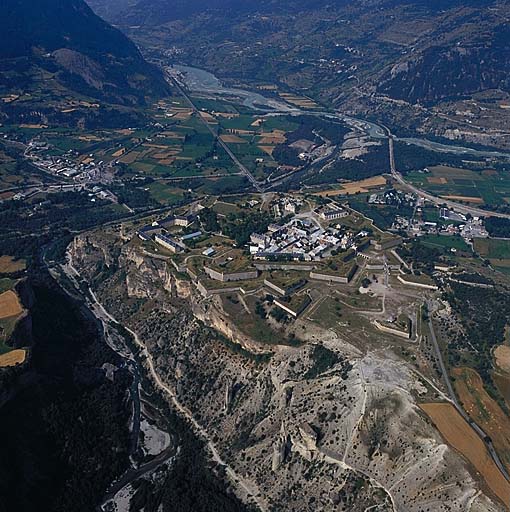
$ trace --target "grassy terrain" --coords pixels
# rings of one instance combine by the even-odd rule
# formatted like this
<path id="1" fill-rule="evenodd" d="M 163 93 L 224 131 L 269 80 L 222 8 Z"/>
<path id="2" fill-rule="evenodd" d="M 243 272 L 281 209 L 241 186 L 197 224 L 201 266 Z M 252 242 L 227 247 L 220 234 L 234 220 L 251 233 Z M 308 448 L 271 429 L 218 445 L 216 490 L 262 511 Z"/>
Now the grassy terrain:
<path id="1" fill-rule="evenodd" d="M 343 307 L 339 300 L 328 297 L 313 311 L 312 318 L 315 322 L 325 328 L 330 328 L 337 327 L 338 322 L 343 319 Z"/>
<path id="2" fill-rule="evenodd" d="M 165 205 L 170 205 L 178 203 L 183 199 L 183 192 L 182 190 L 166 184 L 162 181 L 155 181 L 147 186 L 148 191 L 153 199 L 154 199 L 159 203 Z"/>
<path id="3" fill-rule="evenodd" d="M 420 238 L 420 242 L 427 246 L 439 248 L 448 249 L 446 250 L 454 249 L 466 252 L 471 252 L 471 247 L 466 243 L 462 237 L 458 236 L 427 235 Z"/>
<path id="4" fill-rule="evenodd" d="M 248 297 L 244 300 L 246 305 L 249 309 L 250 313 L 247 312 L 242 302 L 240 297 L 235 294 L 230 294 L 222 299 L 224 309 L 229 315 L 239 329 L 251 338 L 259 342 L 270 345 L 276 345 L 280 344 L 285 345 L 289 344 L 289 340 L 285 334 L 280 330 L 273 329 L 265 319 L 254 312 L 258 298 L 254 297 Z"/>
<path id="5" fill-rule="evenodd" d="M 0 294 L 6 292 L 4 291 L 12 290 L 16 282 L 15 280 L 8 278 L 3 278 L 1 279 L 0 280 Z"/>
<path id="6" fill-rule="evenodd" d="M 387 229 L 391 227 L 397 215 L 410 217 L 413 213 L 413 209 L 410 207 L 401 207 L 386 205 L 369 204 L 367 201 L 368 194 L 361 194 L 349 197 L 349 203 L 351 207 L 366 216 L 372 219 L 377 227 L 381 229 Z"/>
<path id="7" fill-rule="evenodd" d="M 479 254 L 485 258 L 497 260 L 505 260 L 510 259 L 510 240 L 488 239 L 475 239 L 474 245 L 475 249 Z"/>
<path id="8" fill-rule="evenodd" d="M 429 167 L 429 173 L 416 171 L 408 174 L 406 178 L 415 185 L 434 194 L 441 196 L 454 196 L 467 202 L 491 204 L 502 204 L 510 202 L 510 181 L 505 173 L 492 170 L 476 171 L 454 167 L 440 166 Z"/>

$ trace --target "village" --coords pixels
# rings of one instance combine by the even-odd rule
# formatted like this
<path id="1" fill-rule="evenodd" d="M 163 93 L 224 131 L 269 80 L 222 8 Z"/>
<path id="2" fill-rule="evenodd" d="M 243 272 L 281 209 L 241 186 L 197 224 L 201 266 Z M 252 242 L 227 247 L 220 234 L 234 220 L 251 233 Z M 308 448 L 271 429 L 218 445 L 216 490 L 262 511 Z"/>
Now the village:
<path id="1" fill-rule="evenodd" d="M 211 205 L 196 204 L 137 229 L 136 238 L 146 254 L 165 259 L 178 280 L 189 282 L 204 298 L 220 301 L 224 310 L 250 327 L 268 339 L 288 328 L 289 323 L 301 318 L 310 320 L 328 316 L 328 323 L 336 318 L 341 303 L 345 301 L 351 315 L 356 315 L 358 309 L 365 311 L 370 329 L 397 339 L 415 342 L 419 337 L 419 312 L 428 295 L 438 290 L 433 280 L 424 275 L 414 275 L 395 249 L 404 242 L 400 236 L 379 230 L 368 220 L 345 204 L 329 201 L 304 199 L 298 195 L 277 195 L 265 205 L 272 220 L 264 231 L 248 233 L 246 244 L 240 246 L 222 232 L 220 219 L 218 232 L 208 231 L 206 219 L 215 211 L 225 211 L 225 203 L 217 200 Z M 242 200 L 249 209 L 262 205 L 254 200 Z M 275 211 L 287 212 L 285 216 L 275 216 Z M 400 289 L 409 289 L 405 295 L 400 295 Z M 409 301 L 410 295 L 415 297 L 416 301 Z M 329 294 L 323 294 L 326 285 Z M 331 312 L 333 302 L 337 309 Z M 353 325 L 360 322 L 352 318 Z"/>

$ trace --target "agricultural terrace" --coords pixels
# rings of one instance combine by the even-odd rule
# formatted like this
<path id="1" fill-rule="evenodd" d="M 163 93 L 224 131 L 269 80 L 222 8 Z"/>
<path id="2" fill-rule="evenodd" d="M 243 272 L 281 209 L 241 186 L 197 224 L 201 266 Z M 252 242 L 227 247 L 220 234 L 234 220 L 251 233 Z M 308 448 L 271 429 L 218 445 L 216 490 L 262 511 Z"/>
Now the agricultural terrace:
<path id="1" fill-rule="evenodd" d="M 244 166 L 249 169 L 255 177 L 262 180 L 270 176 L 274 177 L 281 173 L 287 172 L 292 166 L 282 166 L 283 162 L 278 160 L 274 153 L 276 147 L 283 145 L 287 142 L 287 134 L 295 130 L 299 126 L 293 119 L 285 116 L 277 117 L 264 117 L 248 114 L 240 114 L 236 116 L 219 116 L 213 113 L 217 118 L 221 140 L 226 144 Z"/>

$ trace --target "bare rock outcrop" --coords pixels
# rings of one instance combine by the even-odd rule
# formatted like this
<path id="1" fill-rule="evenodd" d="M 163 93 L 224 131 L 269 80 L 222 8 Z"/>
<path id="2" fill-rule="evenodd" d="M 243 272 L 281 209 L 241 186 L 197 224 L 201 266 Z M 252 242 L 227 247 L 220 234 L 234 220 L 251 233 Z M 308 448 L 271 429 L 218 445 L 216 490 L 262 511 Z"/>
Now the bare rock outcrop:
<path id="1" fill-rule="evenodd" d="M 251 486 L 269 510 L 336 510 L 363 511 L 377 505 L 377 510 L 416 512 L 427 510 L 441 512 L 494 512 L 503 509 L 483 493 L 461 457 L 445 444 L 439 434 L 417 406 L 418 397 L 426 385 L 409 364 L 377 346 L 367 352 L 359 350 L 347 340 L 327 340 L 327 347 L 338 355 L 337 362 L 325 371 L 316 366 L 313 344 L 261 349 L 260 344 L 240 336 L 215 303 L 202 297 L 189 286 L 186 294 L 174 294 L 175 284 L 168 280 L 166 263 L 135 254 L 130 247 L 117 248 L 118 255 L 105 279 L 94 281 L 93 269 L 107 267 L 104 255 L 106 242 L 75 242 L 71 253 L 72 263 L 95 284 L 96 292 L 107 309 L 137 333 L 153 358 L 157 373 L 210 436 L 220 453 Z"/>

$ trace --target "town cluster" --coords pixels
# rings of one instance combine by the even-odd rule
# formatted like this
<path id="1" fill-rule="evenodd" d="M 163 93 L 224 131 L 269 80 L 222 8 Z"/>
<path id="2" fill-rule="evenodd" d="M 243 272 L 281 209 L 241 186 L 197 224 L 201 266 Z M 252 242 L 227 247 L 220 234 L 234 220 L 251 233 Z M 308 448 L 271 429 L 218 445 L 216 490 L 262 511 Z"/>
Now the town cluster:
<path id="1" fill-rule="evenodd" d="M 397 216 L 392 226 L 392 230 L 405 230 L 409 236 L 416 237 L 426 235 L 460 236 L 466 240 L 471 240 L 474 238 L 486 238 L 490 236 L 484 225 L 483 219 L 476 217 L 467 217 L 463 214 L 452 211 L 446 208 L 441 208 L 439 215 L 441 222 L 429 221 L 425 221 L 419 218 L 414 218 L 410 219 L 403 216 Z"/>
<path id="2" fill-rule="evenodd" d="M 339 207 L 332 207 L 314 211 L 312 215 L 293 218 L 283 226 L 276 224 L 270 224 L 265 234 L 253 233 L 250 238 L 249 252 L 256 259 L 262 259 L 275 260 L 280 259 L 304 261 L 318 261 L 326 257 L 332 256 L 335 251 L 345 251 L 349 249 L 357 250 L 359 245 L 364 244 L 366 247 L 366 238 L 369 232 L 363 231 L 355 234 L 340 224 L 323 229 L 317 218 L 328 221 L 344 218 L 350 213 Z"/>
<path id="3" fill-rule="evenodd" d="M 77 161 L 73 150 L 69 150 L 65 155 L 55 156 L 50 154 L 50 145 L 43 141 L 39 141 L 34 139 L 28 143 L 25 153 L 25 157 L 31 161 L 33 165 L 44 172 L 57 176 L 67 178 L 72 178 L 75 182 L 98 181 L 103 178 L 108 165 L 103 161 L 96 162 L 93 155 L 90 155 Z"/>

